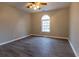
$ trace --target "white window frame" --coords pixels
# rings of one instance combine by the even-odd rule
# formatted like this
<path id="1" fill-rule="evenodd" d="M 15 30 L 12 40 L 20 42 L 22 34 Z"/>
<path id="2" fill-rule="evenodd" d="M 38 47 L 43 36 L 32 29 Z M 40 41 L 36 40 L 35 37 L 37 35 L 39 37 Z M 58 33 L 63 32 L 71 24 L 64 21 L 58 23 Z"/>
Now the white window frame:
<path id="1" fill-rule="evenodd" d="M 46 15 L 43 15 L 41 19 L 41 31 L 44 32 L 50 32 L 50 16 Z M 48 24 L 46 24 L 47 21 Z M 49 27 L 44 27 L 47 26 Z M 45 23 L 45 24 L 44 25 L 44 23 Z M 46 29 L 47 29 L 47 30 L 46 31 Z"/>

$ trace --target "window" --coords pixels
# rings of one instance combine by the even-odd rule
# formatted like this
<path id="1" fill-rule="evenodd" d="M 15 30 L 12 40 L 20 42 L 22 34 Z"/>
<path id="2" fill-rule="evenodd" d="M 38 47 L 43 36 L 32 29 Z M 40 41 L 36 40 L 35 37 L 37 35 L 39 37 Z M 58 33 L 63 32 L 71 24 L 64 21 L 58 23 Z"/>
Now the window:
<path id="1" fill-rule="evenodd" d="M 44 15 L 43 17 L 42 15 L 41 24 L 41 28 L 42 32 L 50 32 L 50 17 L 48 15 Z"/>

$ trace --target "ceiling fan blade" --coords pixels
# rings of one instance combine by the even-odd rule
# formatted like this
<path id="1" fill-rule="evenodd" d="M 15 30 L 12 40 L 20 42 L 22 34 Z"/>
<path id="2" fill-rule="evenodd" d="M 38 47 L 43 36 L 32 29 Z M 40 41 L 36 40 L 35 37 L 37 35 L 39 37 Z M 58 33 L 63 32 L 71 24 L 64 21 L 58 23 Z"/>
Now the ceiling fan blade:
<path id="1" fill-rule="evenodd" d="M 35 4 L 37 2 L 31 2 L 29 3 Z"/>
<path id="2" fill-rule="evenodd" d="M 47 3 L 39 3 L 42 5 L 47 5 Z"/>
<path id="3" fill-rule="evenodd" d="M 29 6 L 25 6 L 28 8 L 29 8 Z"/>

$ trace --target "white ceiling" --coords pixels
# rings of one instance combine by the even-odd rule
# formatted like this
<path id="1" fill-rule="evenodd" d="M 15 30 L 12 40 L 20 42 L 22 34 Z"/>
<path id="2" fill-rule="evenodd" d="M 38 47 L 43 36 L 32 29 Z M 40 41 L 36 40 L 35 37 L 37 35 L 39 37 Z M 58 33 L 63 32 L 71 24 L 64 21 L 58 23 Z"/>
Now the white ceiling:
<path id="1" fill-rule="evenodd" d="M 68 2 L 47 2 L 47 5 L 39 10 L 35 10 L 31 9 L 25 7 L 25 4 L 29 3 L 27 2 L 6 2 L 6 3 L 14 5 L 21 10 L 22 10 L 29 13 L 36 12 L 46 11 L 53 10 L 66 7 L 70 5 L 70 3 Z"/>

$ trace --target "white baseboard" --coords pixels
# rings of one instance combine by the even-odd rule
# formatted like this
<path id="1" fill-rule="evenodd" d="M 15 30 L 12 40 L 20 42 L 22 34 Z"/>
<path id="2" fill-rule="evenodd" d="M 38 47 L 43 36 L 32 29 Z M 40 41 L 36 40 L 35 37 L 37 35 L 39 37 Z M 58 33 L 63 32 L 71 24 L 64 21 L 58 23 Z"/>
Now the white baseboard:
<path id="1" fill-rule="evenodd" d="M 70 41 L 71 40 L 68 40 L 71 47 L 76 57 L 79 57 L 77 54 L 77 51 L 76 53 L 75 49 Z"/>
<path id="2" fill-rule="evenodd" d="M 31 36 L 32 35 L 28 35 L 26 36 L 21 37 L 11 40 L 6 42 L 0 43 L 0 45 L 2 45 L 13 42 L 17 40 L 19 40 L 23 38 Z"/>
<path id="3" fill-rule="evenodd" d="M 31 34 L 31 35 L 38 36 L 50 37 L 55 38 L 64 39 L 68 39 L 70 38 L 66 37 L 54 36 L 42 35 L 35 34 Z"/>

